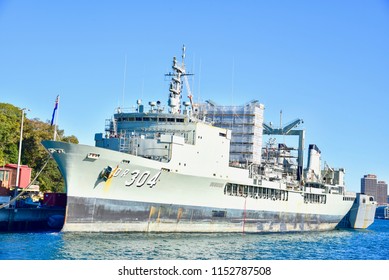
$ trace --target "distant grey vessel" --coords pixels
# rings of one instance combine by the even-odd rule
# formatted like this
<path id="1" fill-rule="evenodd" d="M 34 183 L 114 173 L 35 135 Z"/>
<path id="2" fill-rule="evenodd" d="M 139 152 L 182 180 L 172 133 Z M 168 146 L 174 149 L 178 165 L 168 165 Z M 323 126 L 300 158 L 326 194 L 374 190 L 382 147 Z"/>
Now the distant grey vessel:
<path id="1" fill-rule="evenodd" d="M 257 101 L 252 101 L 242 106 L 220 106 L 211 101 L 194 104 L 184 64 L 185 52 L 183 48 L 182 62 L 173 59 L 168 105 L 170 111 L 166 112 L 160 102 L 150 102 L 148 111 L 139 99 L 136 108 L 130 111 L 118 108 L 112 119 L 107 122 L 105 135 L 99 133 L 95 135 L 96 147 L 55 141 L 42 141 L 43 145 L 50 152 L 57 163 L 65 181 L 68 196 L 65 222 L 62 231 L 115 232 L 244 232 L 250 233 L 273 232 L 321 231 L 334 229 L 338 227 L 367 228 L 374 220 L 376 202 L 369 196 L 346 191 L 344 181 L 344 168 L 334 169 L 327 166 L 321 169 L 321 152 L 316 145 L 309 145 L 307 168 L 303 169 L 304 131 L 293 129 L 302 122 L 297 120 L 282 128 L 277 129 L 263 123 L 264 106 Z M 276 144 L 272 138 L 263 146 L 263 134 L 276 135 L 297 135 L 299 140 L 298 156 L 293 158 L 293 150 L 284 144 Z M 188 93 L 188 101 L 182 102 L 184 84 Z"/>

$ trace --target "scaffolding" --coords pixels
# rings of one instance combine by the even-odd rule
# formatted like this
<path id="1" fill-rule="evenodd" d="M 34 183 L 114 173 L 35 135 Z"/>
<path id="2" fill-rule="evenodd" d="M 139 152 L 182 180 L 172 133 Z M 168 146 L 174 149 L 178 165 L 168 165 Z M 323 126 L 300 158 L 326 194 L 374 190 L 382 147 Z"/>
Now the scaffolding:
<path id="1" fill-rule="evenodd" d="M 238 106 L 220 106 L 211 101 L 207 101 L 206 103 L 198 104 L 198 118 L 210 122 L 215 126 L 228 129 L 232 131 L 230 150 L 230 162 L 242 164 L 260 164 L 261 160 L 263 125 L 264 105 L 255 100 L 244 105 Z"/>

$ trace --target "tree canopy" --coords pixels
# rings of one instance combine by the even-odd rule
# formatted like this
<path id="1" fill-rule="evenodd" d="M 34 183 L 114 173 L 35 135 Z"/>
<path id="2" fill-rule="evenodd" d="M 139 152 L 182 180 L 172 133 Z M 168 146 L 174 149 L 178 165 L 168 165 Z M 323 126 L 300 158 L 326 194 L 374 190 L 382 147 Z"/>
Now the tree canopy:
<path id="1" fill-rule="evenodd" d="M 41 144 L 42 140 L 52 139 L 54 132 L 54 127 L 50 125 L 49 121 L 44 122 L 37 119 L 32 119 L 24 118 L 22 150 L 21 157 L 21 164 L 27 165 L 33 169 L 32 178 L 34 178 L 44 165 L 49 155 Z M 8 163 L 17 163 L 18 159 L 18 149 L 19 143 L 22 112 L 25 113 L 21 109 L 10 104 L 4 103 L 0 103 L 0 165 L 2 166 Z M 65 188 L 64 181 L 54 160 L 50 159 L 44 170 L 37 179 L 35 183 L 39 185 L 41 191 L 65 192 Z M 58 138 L 62 141 L 74 143 L 78 143 L 77 137 L 73 136 L 65 136 L 63 130 L 57 130 Z"/>

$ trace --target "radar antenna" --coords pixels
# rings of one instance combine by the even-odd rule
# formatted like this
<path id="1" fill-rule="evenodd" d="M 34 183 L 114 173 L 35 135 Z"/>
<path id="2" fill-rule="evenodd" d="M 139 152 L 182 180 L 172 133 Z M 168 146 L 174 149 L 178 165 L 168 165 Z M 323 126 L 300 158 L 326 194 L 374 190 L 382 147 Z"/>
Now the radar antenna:
<path id="1" fill-rule="evenodd" d="M 190 101 L 192 110 L 193 112 L 193 106 L 192 95 L 189 84 L 187 76 L 192 74 L 186 73 L 185 66 L 185 53 L 186 49 L 184 44 L 182 50 L 182 58 L 181 67 L 178 63 L 176 57 L 173 57 L 173 66 L 172 64 L 173 73 L 169 73 L 164 75 L 167 76 L 172 77 L 170 84 L 169 91 L 170 91 L 168 104 L 170 108 L 170 112 L 174 114 L 181 112 L 181 102 L 182 95 L 181 97 L 182 87 L 182 78 L 183 78 L 187 92 L 188 92 L 188 97 Z"/>

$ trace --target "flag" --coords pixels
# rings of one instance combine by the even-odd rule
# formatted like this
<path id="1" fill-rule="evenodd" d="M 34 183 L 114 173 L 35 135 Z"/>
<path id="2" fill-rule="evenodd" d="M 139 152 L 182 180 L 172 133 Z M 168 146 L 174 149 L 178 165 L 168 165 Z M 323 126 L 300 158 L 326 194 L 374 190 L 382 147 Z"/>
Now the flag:
<path id="1" fill-rule="evenodd" d="M 57 110 L 59 103 L 59 95 L 58 95 L 55 101 L 55 104 L 52 116 L 51 125 L 52 126 L 54 122 L 56 110 Z"/>

